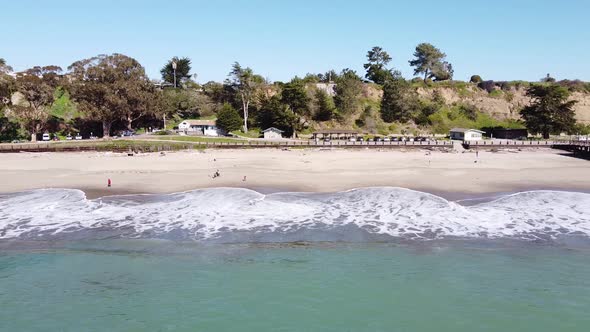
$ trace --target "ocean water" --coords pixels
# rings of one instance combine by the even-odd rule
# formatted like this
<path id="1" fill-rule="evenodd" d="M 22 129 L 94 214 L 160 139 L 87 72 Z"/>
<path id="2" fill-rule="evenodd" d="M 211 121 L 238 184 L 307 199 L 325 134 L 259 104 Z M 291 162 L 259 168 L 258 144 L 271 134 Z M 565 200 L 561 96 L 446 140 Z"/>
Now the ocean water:
<path id="1" fill-rule="evenodd" d="M 264 195 L 249 190 L 220 188 L 165 195 L 124 196 L 87 200 L 81 191 L 55 189 L 0 195 L 0 331 L 485 331 L 588 331 L 590 320 L 590 194 L 553 191 L 536 191 L 507 195 L 488 202 L 465 206 L 433 195 L 399 188 L 369 188 L 331 194 L 283 193 Z"/>
<path id="2" fill-rule="evenodd" d="M 143 240 L 127 240 L 120 242 L 72 243 L 68 249 L 12 250 L 0 252 L 0 331 L 587 331 L 590 324 L 590 252 L 542 245 L 506 243 L 453 242 L 409 244 L 387 244 L 229 245 L 204 246 Z"/>

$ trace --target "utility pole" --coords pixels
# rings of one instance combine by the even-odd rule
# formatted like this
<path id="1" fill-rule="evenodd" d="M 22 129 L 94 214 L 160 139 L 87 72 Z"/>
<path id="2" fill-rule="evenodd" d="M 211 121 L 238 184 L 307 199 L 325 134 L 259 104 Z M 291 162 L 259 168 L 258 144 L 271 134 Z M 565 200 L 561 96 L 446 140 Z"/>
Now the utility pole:
<path id="1" fill-rule="evenodd" d="M 173 77 L 174 87 L 176 90 L 177 86 L 177 80 L 176 75 L 177 63 L 174 59 L 172 62 L 173 73 Z M 163 121 L 164 131 L 166 131 L 166 114 L 164 113 L 163 117 Z"/>
<path id="2" fill-rule="evenodd" d="M 172 63 L 173 72 L 174 80 L 174 88 L 176 88 L 177 87 L 176 76 L 177 62 L 173 60 Z"/>

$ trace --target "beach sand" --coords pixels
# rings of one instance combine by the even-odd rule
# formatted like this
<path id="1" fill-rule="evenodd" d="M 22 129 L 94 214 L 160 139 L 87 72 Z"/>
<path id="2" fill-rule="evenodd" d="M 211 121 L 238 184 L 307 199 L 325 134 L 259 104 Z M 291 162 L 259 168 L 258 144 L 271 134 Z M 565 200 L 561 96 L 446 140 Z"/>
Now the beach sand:
<path id="1" fill-rule="evenodd" d="M 126 154 L 102 152 L 60 153 L 20 153 L 0 155 L 0 192 L 7 193 L 42 188 L 69 188 L 85 190 L 88 198 L 119 194 L 167 193 L 212 187 L 243 187 L 263 191 L 296 191 L 333 192 L 362 187 L 383 186 L 403 187 L 438 194 L 461 193 L 466 197 L 502 192 L 545 189 L 555 189 L 585 191 L 590 190 L 590 162 L 565 155 L 558 151 L 546 149 L 492 152 L 480 150 L 478 158 L 473 152 L 459 153 L 420 150 L 402 151 L 383 150 L 303 149 L 284 150 L 274 149 L 244 149 L 240 150 L 210 150 L 139 154 L 131 157 Z M 107 187 L 107 179 L 112 179 L 112 187 Z M 220 177 L 212 178 L 217 169 Z"/>

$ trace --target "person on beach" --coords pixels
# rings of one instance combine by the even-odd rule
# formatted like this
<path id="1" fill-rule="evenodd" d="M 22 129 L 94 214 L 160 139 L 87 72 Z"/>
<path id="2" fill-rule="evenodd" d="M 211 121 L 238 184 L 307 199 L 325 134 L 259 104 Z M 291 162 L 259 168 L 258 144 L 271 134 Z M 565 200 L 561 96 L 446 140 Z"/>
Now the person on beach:
<path id="1" fill-rule="evenodd" d="M 111 187 L 112 183 L 110 178 L 108 178 L 107 182 L 107 186 L 110 187 Z"/>

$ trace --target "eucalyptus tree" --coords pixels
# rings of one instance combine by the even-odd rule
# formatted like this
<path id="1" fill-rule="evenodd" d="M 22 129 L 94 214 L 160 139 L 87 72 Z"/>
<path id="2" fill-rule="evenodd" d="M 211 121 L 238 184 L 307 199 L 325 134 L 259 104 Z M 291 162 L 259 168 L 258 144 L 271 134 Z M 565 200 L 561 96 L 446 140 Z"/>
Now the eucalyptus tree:
<path id="1" fill-rule="evenodd" d="M 12 67 L 8 66 L 4 58 L 0 58 L 0 110 L 5 106 L 10 105 L 11 97 L 15 90 L 15 81 L 13 76 L 9 75 L 12 71 Z"/>
<path id="2" fill-rule="evenodd" d="M 229 76 L 228 84 L 233 87 L 233 88 L 239 96 L 242 103 L 243 119 L 244 123 L 243 128 L 244 132 L 248 132 L 248 120 L 250 103 L 251 103 L 258 90 L 264 82 L 264 79 L 259 75 L 254 74 L 253 70 L 248 67 L 244 68 L 236 61 L 232 66 Z"/>
<path id="3" fill-rule="evenodd" d="M 112 125 L 115 121 L 121 120 L 126 121 L 129 128 L 134 120 L 154 110 L 157 104 L 153 99 L 156 98 L 153 86 L 147 77 L 144 69 L 139 62 L 132 58 L 122 54 L 113 54 L 111 55 L 100 55 L 75 62 L 69 67 L 71 81 L 70 88 L 73 99 L 78 103 L 80 111 L 88 118 L 102 123 L 103 137 L 109 137 Z"/>
<path id="4" fill-rule="evenodd" d="M 36 141 L 38 135 L 44 128 L 50 116 L 50 108 L 54 101 L 54 93 L 56 89 L 60 84 L 62 78 L 61 74 L 62 69 L 57 66 L 49 66 L 41 67 L 37 66 L 16 74 L 15 84 L 19 99 L 17 103 L 10 108 L 13 112 L 16 119 L 20 122 L 22 127 L 31 135 L 31 141 Z"/>

